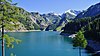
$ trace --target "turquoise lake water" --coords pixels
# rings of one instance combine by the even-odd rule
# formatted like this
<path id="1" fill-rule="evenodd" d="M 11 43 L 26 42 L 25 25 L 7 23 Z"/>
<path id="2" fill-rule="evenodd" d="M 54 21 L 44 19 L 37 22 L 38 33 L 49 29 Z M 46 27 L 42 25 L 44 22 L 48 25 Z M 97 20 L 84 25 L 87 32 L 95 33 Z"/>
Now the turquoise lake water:
<path id="1" fill-rule="evenodd" d="M 38 31 L 34 32 L 20 32 L 12 33 L 8 33 L 9 35 L 21 40 L 23 41 L 19 44 L 14 46 L 16 47 L 12 48 L 14 49 L 8 48 L 6 48 L 6 56 L 10 56 L 10 53 L 13 53 L 17 56 L 79 56 L 79 53 L 77 52 L 79 52 L 77 48 L 75 50 L 73 46 L 72 47 L 71 39 L 70 38 L 59 35 L 61 33 L 57 32 L 55 32 L 49 31 L 51 32 L 46 31 L 48 32 L 44 31 Z M 83 51 L 82 49 L 82 56 L 89 56 L 84 49 Z M 1 50 L 0 53 L 1 55 Z"/>

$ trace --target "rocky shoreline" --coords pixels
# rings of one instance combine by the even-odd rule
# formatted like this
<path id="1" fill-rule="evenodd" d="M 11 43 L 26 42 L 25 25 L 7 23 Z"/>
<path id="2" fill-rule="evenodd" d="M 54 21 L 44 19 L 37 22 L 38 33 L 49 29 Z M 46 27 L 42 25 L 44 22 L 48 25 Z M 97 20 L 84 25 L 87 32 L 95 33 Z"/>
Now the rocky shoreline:
<path id="1" fill-rule="evenodd" d="M 92 56 L 100 56 L 100 43 L 96 42 L 92 40 L 87 40 L 88 44 L 86 48 L 85 49 L 89 52 L 87 53 L 92 53 Z M 67 36 L 73 39 L 74 38 L 76 34 L 70 34 L 64 33 L 60 33 L 60 35 Z"/>
<path id="2" fill-rule="evenodd" d="M 86 50 L 87 50 L 91 53 L 93 53 L 92 56 L 100 56 L 100 43 L 92 40 L 87 40 L 88 44 L 87 48 L 86 46 Z"/>
<path id="3" fill-rule="evenodd" d="M 71 38 L 74 38 L 76 34 L 70 34 L 64 33 L 60 33 L 60 35 L 67 36 Z"/>

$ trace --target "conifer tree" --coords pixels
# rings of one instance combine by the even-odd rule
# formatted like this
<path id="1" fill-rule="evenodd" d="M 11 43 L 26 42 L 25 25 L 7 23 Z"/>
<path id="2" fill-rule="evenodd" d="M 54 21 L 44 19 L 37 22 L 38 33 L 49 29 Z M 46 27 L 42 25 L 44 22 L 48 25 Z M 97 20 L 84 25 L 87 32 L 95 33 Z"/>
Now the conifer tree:
<path id="1" fill-rule="evenodd" d="M 84 39 L 84 35 L 83 32 L 85 31 L 80 31 L 78 32 L 77 33 L 77 34 L 75 38 L 73 40 L 73 46 L 75 47 L 79 47 L 79 56 L 81 56 L 81 48 L 86 48 L 87 44 L 87 42 L 85 38 Z"/>
<path id="2" fill-rule="evenodd" d="M 0 26 L 2 27 L 0 27 L 2 34 L 1 38 L 2 44 L 2 56 L 5 56 L 5 48 L 4 48 L 6 43 L 7 47 L 12 47 L 13 49 L 14 45 L 11 43 L 16 42 L 18 42 L 16 43 L 21 42 L 19 40 L 12 37 L 10 37 L 6 34 L 5 33 L 4 31 L 7 30 L 13 30 L 15 26 L 16 28 L 18 26 L 17 23 L 17 19 L 19 16 L 20 15 L 19 10 L 14 4 L 11 4 L 12 0 L 0 0 Z"/>

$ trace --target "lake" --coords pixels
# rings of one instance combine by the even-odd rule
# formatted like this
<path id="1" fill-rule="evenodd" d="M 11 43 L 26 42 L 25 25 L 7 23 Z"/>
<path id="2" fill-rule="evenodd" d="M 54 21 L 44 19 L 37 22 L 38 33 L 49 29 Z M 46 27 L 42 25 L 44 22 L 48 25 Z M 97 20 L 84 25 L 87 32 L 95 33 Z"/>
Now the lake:
<path id="1" fill-rule="evenodd" d="M 21 40 L 23 41 L 19 44 L 17 46 L 17 43 L 13 49 L 9 48 L 6 48 L 6 56 L 10 56 L 10 53 L 13 53 L 17 56 L 79 56 L 79 53 L 77 52 L 79 52 L 77 48 L 76 49 L 72 46 L 72 42 L 71 38 L 66 37 L 59 35 L 60 33 L 59 32 L 47 31 L 36 31 L 32 32 L 22 32 L 8 33 L 9 35 Z M 82 50 L 82 56 L 89 56 L 89 54 L 87 54 L 85 50 Z M 1 50 L 0 53 L 1 55 Z"/>

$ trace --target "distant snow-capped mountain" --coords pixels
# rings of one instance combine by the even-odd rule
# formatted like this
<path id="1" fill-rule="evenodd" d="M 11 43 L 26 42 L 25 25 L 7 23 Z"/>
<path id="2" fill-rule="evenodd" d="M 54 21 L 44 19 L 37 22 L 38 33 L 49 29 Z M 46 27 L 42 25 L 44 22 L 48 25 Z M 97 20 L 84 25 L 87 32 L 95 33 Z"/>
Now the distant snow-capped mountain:
<path id="1" fill-rule="evenodd" d="M 64 11 L 66 12 L 61 15 L 61 19 L 58 25 L 58 28 L 62 27 L 66 26 L 64 25 L 66 24 L 70 21 L 74 19 L 81 11 L 71 10 L 66 10 L 68 11 Z M 63 29 L 64 28 L 62 28 L 62 29 Z"/>
<path id="2" fill-rule="evenodd" d="M 69 19 L 73 19 L 82 11 L 78 11 L 69 9 L 70 10 L 65 11 L 65 13 L 63 13 L 61 17 L 64 18 L 65 18 L 65 17 Z"/>
<path id="3" fill-rule="evenodd" d="M 76 16 L 82 11 L 79 11 L 68 9 L 70 10 L 65 11 L 65 13 L 68 13 Z"/>
<path id="4" fill-rule="evenodd" d="M 56 30 L 56 28 L 63 25 L 63 26 L 69 21 L 67 20 L 74 19 L 77 15 L 77 14 L 81 12 L 79 11 L 73 10 L 69 10 L 64 13 L 63 14 L 59 14 L 52 12 L 45 14 L 40 14 L 37 12 L 31 12 L 31 14 L 30 18 L 32 19 L 33 17 L 33 20 L 35 23 L 36 24 L 41 27 L 39 28 L 43 30 L 45 30 L 43 29 L 50 30 Z"/>

